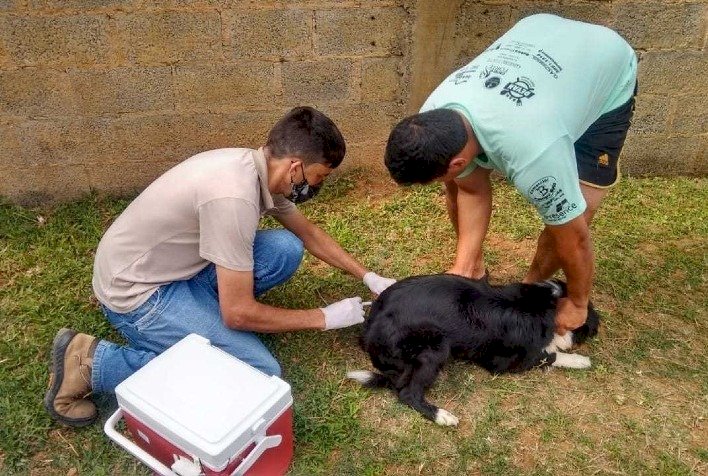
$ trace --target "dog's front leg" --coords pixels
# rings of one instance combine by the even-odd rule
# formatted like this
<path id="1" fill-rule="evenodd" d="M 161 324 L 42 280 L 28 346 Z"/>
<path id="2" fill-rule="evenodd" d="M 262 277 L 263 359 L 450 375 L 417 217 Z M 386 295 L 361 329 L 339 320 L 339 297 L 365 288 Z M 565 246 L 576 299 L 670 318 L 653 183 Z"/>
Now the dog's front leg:
<path id="1" fill-rule="evenodd" d="M 556 360 L 551 364 L 553 367 L 557 367 L 577 369 L 586 369 L 591 367 L 591 361 L 588 357 L 577 354 L 571 354 L 560 352 L 556 352 Z"/>

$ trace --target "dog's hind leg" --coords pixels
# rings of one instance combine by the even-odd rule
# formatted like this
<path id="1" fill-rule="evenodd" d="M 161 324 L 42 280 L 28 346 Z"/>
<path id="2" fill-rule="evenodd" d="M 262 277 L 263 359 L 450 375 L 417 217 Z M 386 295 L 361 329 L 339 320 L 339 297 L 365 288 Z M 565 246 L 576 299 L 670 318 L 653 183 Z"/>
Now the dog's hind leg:
<path id="1" fill-rule="evenodd" d="M 569 368 L 578 369 L 586 369 L 591 367 L 591 363 L 590 358 L 577 354 L 573 354 L 558 352 L 556 352 L 556 359 L 551 365 L 555 367 Z"/>
<path id="2" fill-rule="evenodd" d="M 423 415 L 425 417 L 442 426 L 456 426 L 458 423 L 458 418 L 446 410 L 438 407 L 428 402 L 425 398 L 425 390 L 431 386 L 438 374 L 440 369 L 448 357 L 448 352 L 432 351 L 421 352 L 418 357 L 417 367 L 412 370 L 410 379 L 406 386 L 399 389 L 398 394 L 400 400 Z"/>

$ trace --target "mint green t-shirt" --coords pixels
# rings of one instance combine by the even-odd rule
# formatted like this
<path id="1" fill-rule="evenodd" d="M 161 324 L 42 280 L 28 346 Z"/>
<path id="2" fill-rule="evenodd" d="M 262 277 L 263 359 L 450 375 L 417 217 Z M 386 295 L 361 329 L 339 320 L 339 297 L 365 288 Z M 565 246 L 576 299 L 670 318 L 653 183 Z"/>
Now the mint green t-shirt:
<path id="1" fill-rule="evenodd" d="M 536 14 L 521 20 L 486 50 L 468 64 L 453 73 L 436 88 L 421 108 L 421 112 L 442 108 L 456 109 L 468 119 L 484 151 L 463 174 L 469 174 L 475 166 L 494 169 L 504 174 L 538 211 L 546 224 L 563 224 L 582 214 L 586 207 L 580 188 L 573 144 L 598 117 L 626 103 L 632 96 L 636 82 L 637 58 L 631 46 L 614 31 L 605 27 L 566 19 L 551 14 Z"/>

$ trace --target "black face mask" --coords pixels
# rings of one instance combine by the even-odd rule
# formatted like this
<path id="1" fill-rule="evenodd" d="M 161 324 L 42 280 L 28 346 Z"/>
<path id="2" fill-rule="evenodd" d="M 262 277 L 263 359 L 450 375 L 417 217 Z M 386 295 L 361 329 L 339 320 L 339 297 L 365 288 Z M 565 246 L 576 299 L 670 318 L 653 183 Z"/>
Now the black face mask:
<path id="1" fill-rule="evenodd" d="M 292 191 L 291 194 L 285 197 L 293 203 L 297 204 L 305 202 L 316 196 L 320 189 L 321 185 L 316 186 L 310 185 L 305 177 L 303 166 L 303 180 L 300 184 L 295 184 L 291 176 Z"/>

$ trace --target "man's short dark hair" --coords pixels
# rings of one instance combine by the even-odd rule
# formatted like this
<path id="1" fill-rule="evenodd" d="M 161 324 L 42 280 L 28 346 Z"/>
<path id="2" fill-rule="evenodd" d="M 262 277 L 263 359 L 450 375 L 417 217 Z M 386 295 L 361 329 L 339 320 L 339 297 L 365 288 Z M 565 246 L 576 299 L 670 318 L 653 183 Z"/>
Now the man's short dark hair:
<path id="1" fill-rule="evenodd" d="M 305 164 L 322 163 L 332 168 L 339 166 L 343 159 L 346 151 L 345 141 L 340 131 L 331 119 L 321 112 L 311 107 L 296 107 L 290 111 L 273 126 L 269 133 L 266 146 L 273 157 L 281 158 L 288 156 L 300 158 Z"/>
<path id="2" fill-rule="evenodd" d="M 468 140 L 467 133 L 463 120 L 456 112 L 448 109 L 437 109 L 410 116 L 404 119 L 395 126 L 389 137 L 385 153 L 385 163 L 391 176 L 397 183 L 406 185 L 428 183 L 445 174 L 450 162 L 465 146 Z"/>

